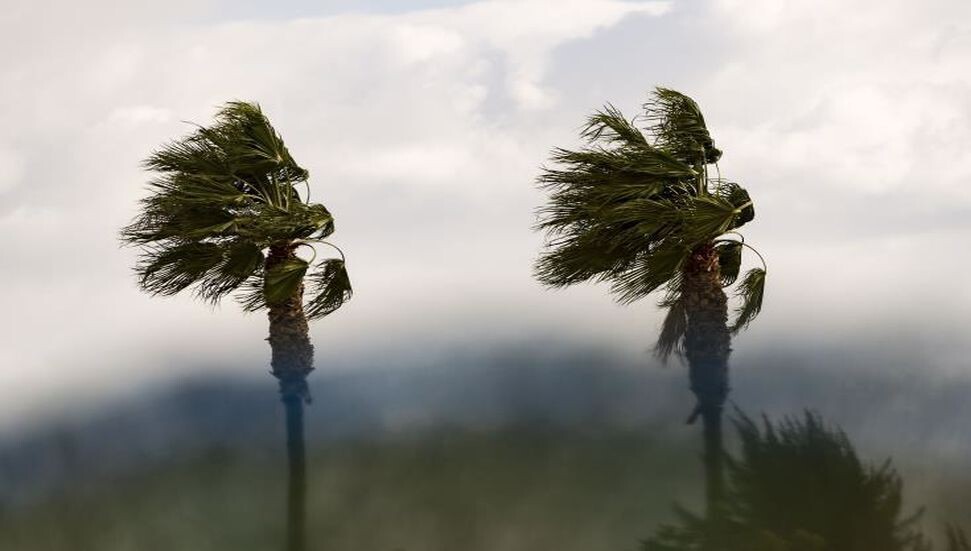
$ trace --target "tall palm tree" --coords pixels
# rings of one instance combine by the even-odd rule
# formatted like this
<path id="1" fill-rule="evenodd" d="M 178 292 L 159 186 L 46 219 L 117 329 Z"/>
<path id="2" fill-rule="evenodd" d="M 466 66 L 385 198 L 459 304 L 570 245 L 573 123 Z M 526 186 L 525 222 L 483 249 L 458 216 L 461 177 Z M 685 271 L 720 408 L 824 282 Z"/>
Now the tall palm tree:
<path id="1" fill-rule="evenodd" d="M 334 230 L 333 216 L 323 205 L 309 201 L 308 172 L 295 162 L 278 134 L 257 104 L 230 101 L 216 114 L 215 123 L 161 147 L 147 158 L 143 166 L 157 174 L 150 184 L 150 194 L 141 201 L 141 212 L 122 232 L 123 242 L 141 247 L 142 255 L 135 269 L 142 289 L 155 295 L 173 295 L 189 289 L 206 302 L 215 303 L 232 294 L 246 311 L 268 310 L 272 373 L 278 380 L 287 420 L 287 441 L 290 477 L 288 495 L 288 549 L 302 549 L 305 518 L 303 428 L 303 403 L 310 400 L 306 378 L 313 369 L 313 349 L 308 332 L 308 321 L 327 316 L 351 297 L 351 288 L 342 251 L 325 240 Z M 315 262 L 315 245 L 328 245 L 340 255 Z M 299 249 L 307 249 L 312 256 L 309 261 L 297 255 Z"/>
<path id="2" fill-rule="evenodd" d="M 628 304 L 658 291 L 664 292 L 660 305 L 667 310 L 655 350 L 664 360 L 674 353 L 686 357 L 689 367 L 690 386 L 698 401 L 689 423 L 700 415 L 703 421 L 709 511 L 721 500 L 723 486 L 721 420 L 728 389 L 728 363 L 731 335 L 747 326 L 761 310 L 766 266 L 749 270 L 737 287 L 742 302 L 730 324 L 725 287 L 735 284 L 741 268 L 743 248 L 750 248 L 737 229 L 754 218 L 754 207 L 748 193 L 739 184 L 708 175 L 710 164 L 716 166 L 722 152 L 715 147 L 699 107 L 691 98 L 670 89 L 657 88 L 644 106 L 645 132 L 610 104 L 590 117 L 580 134 L 586 143 L 580 150 L 555 149 L 552 156 L 553 167 L 545 167 L 538 180 L 541 187 L 550 193 L 548 203 L 540 209 L 537 228 L 547 233 L 546 248 L 536 263 L 536 278 L 550 287 L 563 287 L 586 281 L 607 282 L 619 302 Z"/>

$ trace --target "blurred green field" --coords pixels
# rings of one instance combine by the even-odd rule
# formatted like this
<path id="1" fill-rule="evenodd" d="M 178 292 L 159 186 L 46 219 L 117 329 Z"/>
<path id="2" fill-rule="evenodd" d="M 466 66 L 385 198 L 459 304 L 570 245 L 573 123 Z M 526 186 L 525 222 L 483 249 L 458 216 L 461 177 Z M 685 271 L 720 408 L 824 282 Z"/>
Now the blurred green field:
<path id="1" fill-rule="evenodd" d="M 634 549 L 659 520 L 670 518 L 672 502 L 693 503 L 699 490 L 697 455 L 689 441 L 659 440 L 634 431 L 573 432 L 526 429 L 496 432 L 444 431 L 372 441 L 351 441 L 312 449 L 309 461 L 309 539 L 312 549 L 413 551 L 424 550 L 527 550 Z M 283 540 L 284 458 L 215 451 L 92 489 L 68 493 L 4 514 L 0 520 L 0 549 L 23 550 L 250 550 L 279 548 Z"/>
<path id="2" fill-rule="evenodd" d="M 699 427 L 683 424 L 688 409 L 680 373 L 587 366 L 591 361 L 581 358 L 572 363 L 556 359 L 551 367 L 524 362 L 452 369 L 357 371 L 318 380 L 314 405 L 308 409 L 308 482 L 310 549 L 408 551 L 635 550 L 660 522 L 672 519 L 675 502 L 698 511 L 702 489 Z M 38 424 L 0 442 L 0 551 L 45 551 L 262 550 L 283 548 L 286 480 L 283 420 L 277 396 L 263 385 L 220 381 L 184 386 L 47 425 Z M 773 417 L 799 410 L 804 403 L 818 405 L 826 418 L 845 427 L 865 462 L 880 464 L 890 455 L 903 478 L 907 512 L 927 506 L 921 527 L 931 537 L 942 535 L 945 522 L 970 527 L 971 477 L 961 419 L 967 419 L 969 383 L 942 385 L 859 376 L 833 385 L 833 375 L 820 371 L 788 373 L 770 370 L 736 378 L 753 413 L 768 410 Z M 738 449 L 729 430 L 728 450 Z"/>

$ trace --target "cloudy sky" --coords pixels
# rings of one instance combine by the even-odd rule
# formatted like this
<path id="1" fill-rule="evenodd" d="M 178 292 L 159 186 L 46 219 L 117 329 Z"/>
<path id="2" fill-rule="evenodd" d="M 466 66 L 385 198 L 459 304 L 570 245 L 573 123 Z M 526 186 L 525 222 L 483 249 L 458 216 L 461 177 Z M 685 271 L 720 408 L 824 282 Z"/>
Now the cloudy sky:
<path id="1" fill-rule="evenodd" d="M 966 329 L 971 317 L 968 247 L 971 216 L 971 4 L 964 0 L 723 0 L 652 2 L 610 0 L 353 1 L 233 2 L 66 2 L 19 1 L 0 12 L 0 91 L 5 119 L 0 131 L 0 412 L 8 423 L 58 399 L 89 399 L 184 375 L 202 364 L 225 370 L 258 369 L 268 354 L 265 317 L 243 314 L 230 302 L 215 310 L 185 297 L 159 299 L 139 293 L 130 270 L 136 251 L 119 248 L 116 231 L 132 217 L 148 177 L 138 164 L 153 148 L 192 129 L 184 121 L 207 123 L 218 104 L 231 99 L 258 100 L 312 177 L 313 196 L 333 210 L 357 294 L 349 306 L 312 327 L 320 369 L 356 358 L 390 361 L 513 342 L 586 340 L 645 357 L 660 318 L 649 301 L 622 309 L 595 285 L 553 293 L 532 282 L 530 270 L 542 239 L 529 229 L 542 196 L 531 184 L 552 146 L 572 146 L 583 117 L 608 100 L 633 116 L 654 85 L 685 91 L 700 103 L 723 156 L 721 172 L 749 188 L 759 213 L 746 232 L 769 260 L 768 308 L 736 345 L 736 364 L 757 351 L 788 346 L 806 350 L 860 346 L 879 357 L 906 352 L 937 373 L 955 375 L 969 369 Z"/>

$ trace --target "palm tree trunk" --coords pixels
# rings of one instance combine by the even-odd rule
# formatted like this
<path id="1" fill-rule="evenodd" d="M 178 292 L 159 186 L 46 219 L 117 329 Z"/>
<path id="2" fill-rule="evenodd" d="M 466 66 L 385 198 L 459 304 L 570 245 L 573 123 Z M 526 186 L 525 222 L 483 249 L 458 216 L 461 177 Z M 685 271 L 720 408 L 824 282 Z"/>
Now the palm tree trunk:
<path id="1" fill-rule="evenodd" d="M 727 311 L 727 299 L 721 285 L 717 252 L 713 244 L 705 244 L 692 251 L 683 273 L 683 293 L 688 322 L 685 338 L 685 352 L 688 360 L 691 389 L 696 396 L 697 404 L 692 420 L 698 415 L 702 417 L 704 438 L 704 458 L 706 481 L 706 504 L 709 518 L 713 518 L 720 508 L 724 495 L 724 488 L 722 428 L 722 412 L 728 391 L 728 358 L 731 350 Z"/>
<path id="2" fill-rule="evenodd" d="M 288 458 L 287 533 L 286 551 L 303 551 L 305 547 L 306 507 L 306 480 L 303 413 L 304 403 L 309 401 L 309 392 L 306 380 L 307 376 L 313 369 L 313 347 L 309 338 L 309 326 L 303 310 L 303 285 L 286 302 L 269 306 L 269 340 L 272 356 L 271 363 L 272 373 L 279 381 L 280 395 L 286 411 L 287 450 Z M 290 245 L 276 245 L 271 247 L 266 262 L 267 268 L 290 259 L 295 255 Z"/>
<path id="3" fill-rule="evenodd" d="M 287 540 L 286 547 L 287 551 L 305 551 L 306 493 L 304 436 L 303 421 L 303 398 L 298 396 L 284 397 L 286 412 L 288 466 L 287 525 Z"/>

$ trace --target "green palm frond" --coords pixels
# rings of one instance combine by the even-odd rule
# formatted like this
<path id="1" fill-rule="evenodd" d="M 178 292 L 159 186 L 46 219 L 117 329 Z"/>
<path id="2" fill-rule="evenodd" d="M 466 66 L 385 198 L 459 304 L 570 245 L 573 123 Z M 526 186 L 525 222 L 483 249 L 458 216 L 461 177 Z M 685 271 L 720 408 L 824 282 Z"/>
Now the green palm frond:
<path id="1" fill-rule="evenodd" d="M 739 214 L 734 205 L 728 201 L 715 195 L 693 197 L 690 208 L 684 209 L 684 220 L 683 231 L 686 241 L 692 244 L 698 244 L 714 239 L 735 227 L 735 221 Z"/>
<path id="2" fill-rule="evenodd" d="M 212 125 L 198 128 L 187 136 L 164 145 L 148 157 L 143 166 L 156 173 L 138 216 L 121 231 L 122 242 L 142 247 L 142 255 L 137 269 L 142 287 L 152 293 L 174 294 L 191 287 L 204 300 L 215 302 L 235 291 L 244 309 L 251 310 L 282 302 L 297 293 L 306 271 L 306 263 L 296 257 L 266 270 L 266 250 L 272 246 L 284 251 L 294 243 L 324 239 L 334 232 L 334 218 L 325 206 L 303 200 L 296 186 L 305 184 L 309 173 L 296 163 L 280 136 L 256 103 L 229 102 L 219 110 Z"/>
<path id="3" fill-rule="evenodd" d="M 766 271 L 760 268 L 756 268 L 748 271 L 739 288 L 737 294 L 742 299 L 742 303 L 736 312 L 736 319 L 732 326 L 731 331 L 736 333 L 749 325 L 761 311 L 763 302 Z"/>
<path id="4" fill-rule="evenodd" d="M 731 204 L 736 208 L 738 216 L 735 220 L 731 229 L 736 229 L 753 220 L 755 216 L 754 205 L 747 191 L 737 183 L 720 180 L 715 180 L 714 183 L 713 195 L 717 196 Z"/>
<path id="5" fill-rule="evenodd" d="M 229 102 L 216 114 L 214 126 L 197 128 L 193 134 L 167 144 L 153 153 L 144 163 L 144 167 L 175 179 L 209 180 L 233 187 L 239 192 L 258 200 L 285 208 L 292 198 L 290 191 L 295 183 L 306 181 L 309 173 L 295 162 L 280 137 L 257 105 L 243 102 Z M 184 192 L 186 187 L 183 182 L 177 182 L 177 191 Z"/>
<path id="6" fill-rule="evenodd" d="M 153 249 L 136 267 L 142 288 L 154 294 L 173 295 L 192 287 L 197 296 L 209 302 L 215 302 L 238 287 L 249 277 L 261 269 L 263 256 L 261 251 L 255 244 L 243 241 L 229 242 L 221 244 L 191 241 Z"/>
<path id="7" fill-rule="evenodd" d="M 266 304 L 271 306 L 285 303 L 295 296 L 302 283 L 309 266 L 306 261 L 297 257 L 293 257 L 266 268 L 263 283 L 263 293 Z"/>
<path id="8" fill-rule="evenodd" d="M 706 126 L 704 118 L 697 103 L 689 97 L 673 90 L 660 87 L 654 91 L 650 100 L 644 104 L 646 118 L 651 125 L 648 129 L 659 147 L 672 152 L 674 156 L 691 166 L 695 166 L 717 162 L 721 156 L 721 151 L 716 148 Z"/>
<path id="9" fill-rule="evenodd" d="M 150 185 L 157 194 L 159 206 L 163 206 L 167 202 L 178 202 L 186 205 L 197 204 L 203 206 L 212 206 L 217 205 L 227 208 L 239 205 L 247 200 L 247 195 L 234 182 L 233 178 L 212 174 L 175 173 L 164 175 Z"/>
<path id="10" fill-rule="evenodd" d="M 216 140 L 226 144 L 225 148 L 232 153 L 236 163 L 244 169 L 250 168 L 255 172 L 263 172 L 275 168 L 295 170 L 294 177 L 306 177 L 305 172 L 296 165 L 282 139 L 263 114 L 258 105 L 239 101 L 231 101 L 226 104 L 216 117 L 218 123 L 216 127 L 210 130 Z"/>
<path id="11" fill-rule="evenodd" d="M 602 110 L 598 111 L 589 118 L 581 133 L 581 137 L 591 142 L 603 140 L 609 143 L 623 146 L 638 147 L 648 147 L 648 141 L 641 131 L 625 118 L 621 112 L 611 104 L 607 104 Z"/>
<path id="12" fill-rule="evenodd" d="M 719 260 L 720 274 L 722 285 L 727 286 L 734 284 L 738 277 L 741 269 L 742 251 L 743 246 L 741 242 L 735 241 L 724 241 L 716 245 Z"/>
<path id="13" fill-rule="evenodd" d="M 295 162 L 283 142 L 258 105 L 239 101 L 226 103 L 215 116 L 215 124 L 209 127 L 200 127 L 192 134 L 180 140 L 167 144 L 150 156 L 144 163 L 147 168 L 162 173 L 225 175 L 237 176 L 240 188 L 265 191 L 274 179 L 291 182 L 305 180 L 309 174 Z M 268 198 L 275 196 L 271 193 Z"/>
<path id="14" fill-rule="evenodd" d="M 292 203 L 287 210 L 271 207 L 261 209 L 240 216 L 235 220 L 237 233 L 251 239 L 257 239 L 268 243 L 312 238 L 321 239 L 333 234 L 334 228 L 333 217 L 323 205 L 317 204 Z"/>
<path id="15" fill-rule="evenodd" d="M 655 352 L 663 361 L 667 361 L 673 352 L 680 353 L 683 345 L 683 339 L 687 330 L 687 313 L 683 298 L 677 291 L 662 304 L 667 310 L 655 348 Z"/>
<path id="16" fill-rule="evenodd" d="M 207 137 L 208 130 L 201 128 L 194 133 L 179 140 L 168 143 L 153 153 L 142 163 L 145 168 L 154 172 L 174 174 L 223 176 L 232 174 L 231 162 L 227 154 L 220 145 Z"/>
<path id="17" fill-rule="evenodd" d="M 235 294 L 235 298 L 245 312 L 255 312 L 264 309 L 268 307 L 264 293 L 264 278 L 262 272 L 254 275 L 247 279 L 240 285 Z"/>
<path id="18" fill-rule="evenodd" d="M 129 244 L 144 245 L 166 241 L 204 240 L 210 237 L 217 238 L 222 236 L 224 232 L 232 227 L 235 216 L 233 212 L 217 205 L 194 202 L 181 202 L 178 197 L 173 197 L 156 194 L 142 200 L 142 212 L 136 219 L 122 230 L 122 240 Z"/>
<path id="19" fill-rule="evenodd" d="M 616 205 L 609 209 L 605 208 L 600 211 L 601 217 L 605 222 L 611 224 L 635 226 L 638 230 L 639 234 L 645 236 L 653 236 L 660 231 L 681 225 L 685 211 L 684 202 L 661 198 L 637 198 Z"/>
<path id="20" fill-rule="evenodd" d="M 163 295 L 173 295 L 201 282 L 207 274 L 222 262 L 225 252 L 223 248 L 213 243 L 186 242 L 155 248 L 136 267 L 141 286 L 149 293 Z"/>
<path id="21" fill-rule="evenodd" d="M 255 274 L 261 273 L 265 257 L 261 249 L 257 244 L 247 241 L 237 241 L 226 245 L 222 262 L 218 265 L 202 280 L 199 291 L 201 297 L 211 302 L 216 302 L 224 296 L 239 288 L 244 282 Z"/>
<path id="22" fill-rule="evenodd" d="M 317 319 L 326 316 L 341 307 L 352 295 L 352 288 L 344 261 L 340 259 L 329 259 L 320 263 L 307 279 L 312 291 L 312 297 L 306 305 L 306 313 L 309 319 Z"/>
<path id="23" fill-rule="evenodd" d="M 538 280 L 551 287 L 562 287 L 589 280 L 610 279 L 611 274 L 622 270 L 630 263 L 630 259 L 636 252 L 617 244 L 613 244 L 600 232 L 593 231 L 574 235 L 541 254 L 534 271 Z"/>
<path id="24" fill-rule="evenodd" d="M 623 304 L 628 304 L 646 296 L 678 277 L 690 251 L 678 242 L 662 242 L 649 251 L 638 256 L 632 266 L 612 278 L 611 291 L 617 295 L 617 301 Z"/>
<path id="25" fill-rule="evenodd" d="M 612 181 L 619 175 L 641 179 L 650 176 L 672 179 L 697 177 L 697 173 L 694 169 L 666 151 L 648 146 L 633 148 L 606 148 L 595 146 L 576 151 L 558 148 L 553 151 L 551 160 L 560 165 L 566 167 L 565 171 L 548 170 L 539 178 L 540 183 L 556 185 L 564 184 L 569 186 L 586 183 L 595 185 L 603 182 L 606 176 Z"/>
<path id="26" fill-rule="evenodd" d="M 586 281 L 607 283 L 616 300 L 622 303 L 636 301 L 666 286 L 676 284 L 692 251 L 712 245 L 722 236 L 754 218 L 754 208 L 747 192 L 736 183 L 708 178 L 704 164 L 713 163 L 720 157 L 697 104 L 691 98 L 674 91 L 658 87 L 645 107 L 649 126 L 644 133 L 610 103 L 590 117 L 580 133 L 586 144 L 578 150 L 553 149 L 550 166 L 544 167 L 536 183 L 549 194 L 547 203 L 539 209 L 535 229 L 545 232 L 546 244 L 536 263 L 534 272 L 538 280 L 551 287 L 563 287 Z M 731 285 L 737 280 L 740 269 L 741 245 L 719 245 L 723 285 Z M 668 316 L 658 348 L 665 356 L 675 349 L 680 318 L 676 304 L 665 300 Z M 748 301 L 740 328 L 758 313 L 760 302 Z M 752 296 L 757 290 L 753 287 L 747 296 Z"/>

